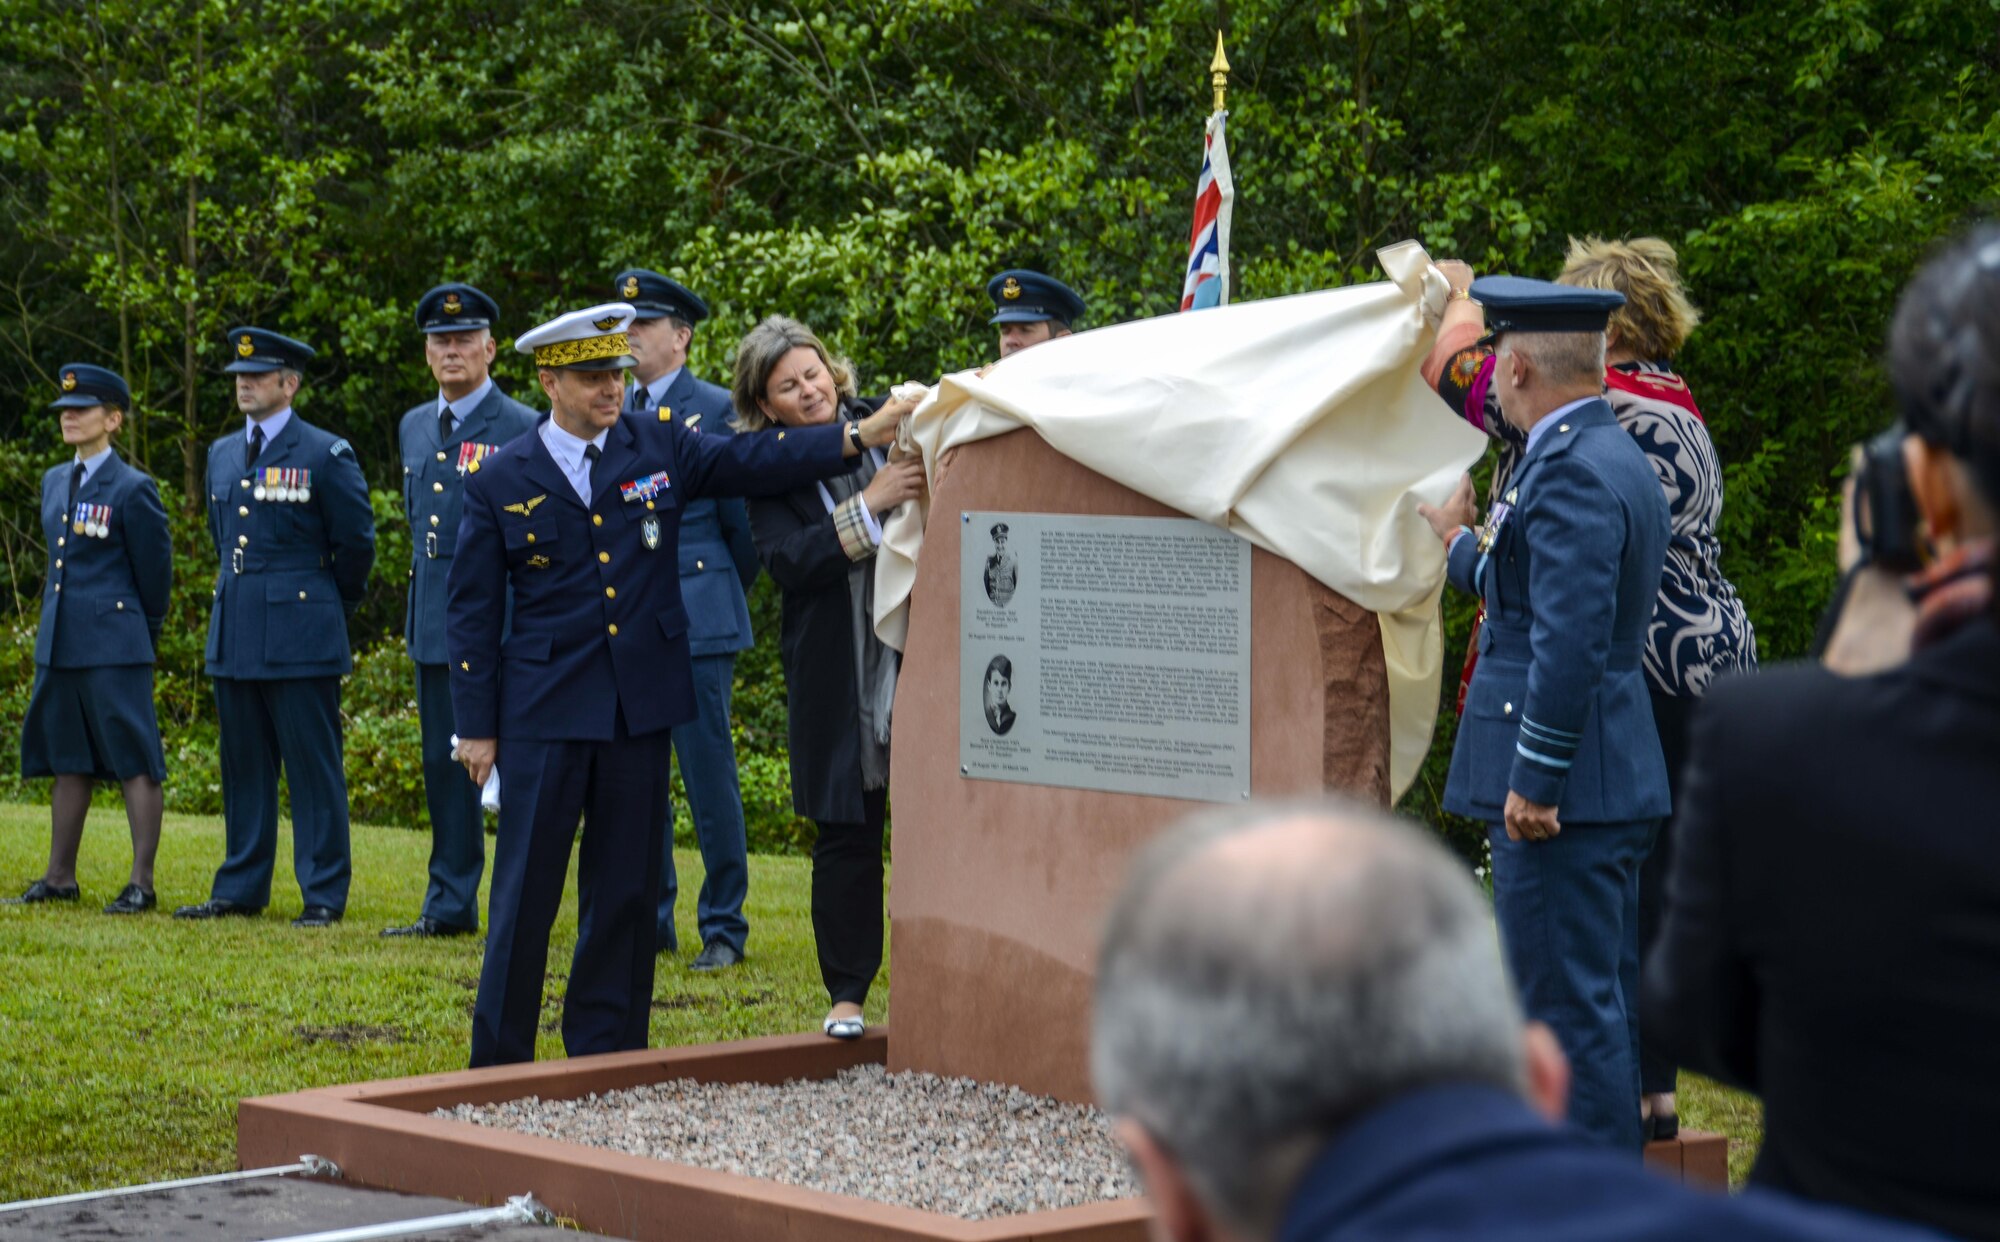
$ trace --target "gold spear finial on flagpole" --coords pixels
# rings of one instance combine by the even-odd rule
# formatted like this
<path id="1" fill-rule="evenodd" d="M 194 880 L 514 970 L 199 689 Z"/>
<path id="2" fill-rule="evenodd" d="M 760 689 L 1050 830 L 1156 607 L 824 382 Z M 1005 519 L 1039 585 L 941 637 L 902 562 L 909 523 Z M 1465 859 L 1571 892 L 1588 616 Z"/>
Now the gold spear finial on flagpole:
<path id="1" fill-rule="evenodd" d="M 1225 110 L 1225 99 L 1230 68 L 1224 51 L 1223 34 L 1218 29 L 1215 55 L 1210 66 L 1214 96 L 1214 112 L 1221 112 Z"/>

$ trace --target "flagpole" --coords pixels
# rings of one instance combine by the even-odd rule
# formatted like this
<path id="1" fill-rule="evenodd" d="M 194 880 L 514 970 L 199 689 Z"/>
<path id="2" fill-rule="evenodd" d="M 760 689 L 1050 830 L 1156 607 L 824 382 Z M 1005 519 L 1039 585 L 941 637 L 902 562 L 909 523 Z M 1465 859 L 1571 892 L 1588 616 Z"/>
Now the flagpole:
<path id="1" fill-rule="evenodd" d="M 1228 304 L 1230 279 L 1228 246 L 1234 191 L 1226 140 L 1226 94 L 1229 69 L 1221 30 L 1217 31 L 1215 54 L 1209 68 L 1214 108 L 1204 127 L 1203 161 L 1197 182 L 1188 260 L 1181 292 L 1181 311 Z"/>

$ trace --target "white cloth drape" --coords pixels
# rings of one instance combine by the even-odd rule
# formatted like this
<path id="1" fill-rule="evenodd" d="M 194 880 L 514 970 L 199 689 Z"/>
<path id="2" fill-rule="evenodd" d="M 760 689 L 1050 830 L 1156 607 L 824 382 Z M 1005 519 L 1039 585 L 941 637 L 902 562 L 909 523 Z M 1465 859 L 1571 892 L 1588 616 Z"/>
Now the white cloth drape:
<path id="1" fill-rule="evenodd" d="M 1175 509 L 1233 532 L 1295 563 L 1327 586 L 1379 615 L 1387 663 L 1392 728 L 1391 783 L 1398 799 L 1415 777 L 1432 736 L 1444 658 L 1439 606 L 1444 566 L 1443 548 L 1414 507 L 1421 501 L 1441 504 L 1487 440 L 1455 416 L 1418 375 L 1449 287 L 1415 241 L 1377 252 L 1388 281 L 1113 325 L 1045 343 L 1006 358 L 984 377 L 968 372 L 944 377 L 910 419 L 909 434 L 933 480 L 939 455 L 951 447 L 1027 427 L 1072 460 Z M 875 628 L 884 643 L 902 650 L 923 531 L 923 506 L 907 503 L 884 524 L 884 542 L 876 559 Z"/>

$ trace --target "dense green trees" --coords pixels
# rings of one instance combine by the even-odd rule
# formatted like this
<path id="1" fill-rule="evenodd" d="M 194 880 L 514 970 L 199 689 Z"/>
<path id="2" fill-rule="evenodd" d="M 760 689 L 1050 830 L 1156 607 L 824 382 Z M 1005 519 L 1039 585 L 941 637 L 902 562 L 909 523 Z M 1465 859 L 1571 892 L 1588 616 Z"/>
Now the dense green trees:
<path id="1" fill-rule="evenodd" d="M 1706 321 L 1683 360 L 1727 464 L 1726 565 L 1748 598 L 1766 657 L 1797 653 L 1828 583 L 1834 488 L 1845 445 L 1886 420 L 1877 355 L 1895 289 L 1930 242 L 2000 190 L 2000 98 L 1995 0 L 1396 0 L 1078 1 L 442 0 L 0 0 L 0 393 L 0 479 L 24 498 L 58 447 L 43 406 L 55 366 L 74 357 L 118 366 L 143 396 L 129 446 L 157 475 L 184 488 L 208 441 L 235 419 L 219 360 L 221 328 L 255 319 L 322 348 L 301 408 L 350 437 L 378 485 L 390 485 L 395 417 L 428 388 L 408 314 L 417 292 L 443 278 L 471 279 L 498 297 L 513 330 L 608 289 L 608 275 L 627 263 L 663 267 L 708 295 L 717 319 L 696 336 L 696 369 L 720 377 L 735 337 L 759 316 L 779 310 L 809 320 L 858 362 L 870 387 L 981 362 L 994 353 L 979 286 L 1000 265 L 1056 270 L 1091 299 L 1091 323 L 1166 312 L 1176 305 L 1215 24 L 1229 28 L 1238 299 L 1373 278 L 1372 248 L 1409 235 L 1484 267 L 1550 273 L 1570 233 L 1659 233 L 1677 242 Z M 0 600 L 30 620 L 41 567 L 25 500 L 0 521 Z M 370 640 L 395 630 L 401 572 L 390 554 L 365 619 Z M 517 393 L 533 387 L 525 367 L 503 349 L 501 381 Z"/>

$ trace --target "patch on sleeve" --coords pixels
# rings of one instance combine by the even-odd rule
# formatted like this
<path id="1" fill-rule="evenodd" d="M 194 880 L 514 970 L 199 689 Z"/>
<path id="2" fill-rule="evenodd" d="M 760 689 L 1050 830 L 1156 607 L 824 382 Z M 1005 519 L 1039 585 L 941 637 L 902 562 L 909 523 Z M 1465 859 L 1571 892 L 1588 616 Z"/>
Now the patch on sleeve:
<path id="1" fill-rule="evenodd" d="M 345 454 L 352 455 L 352 450 L 348 441 L 343 438 L 336 441 L 330 449 L 330 455 L 337 458 Z"/>

